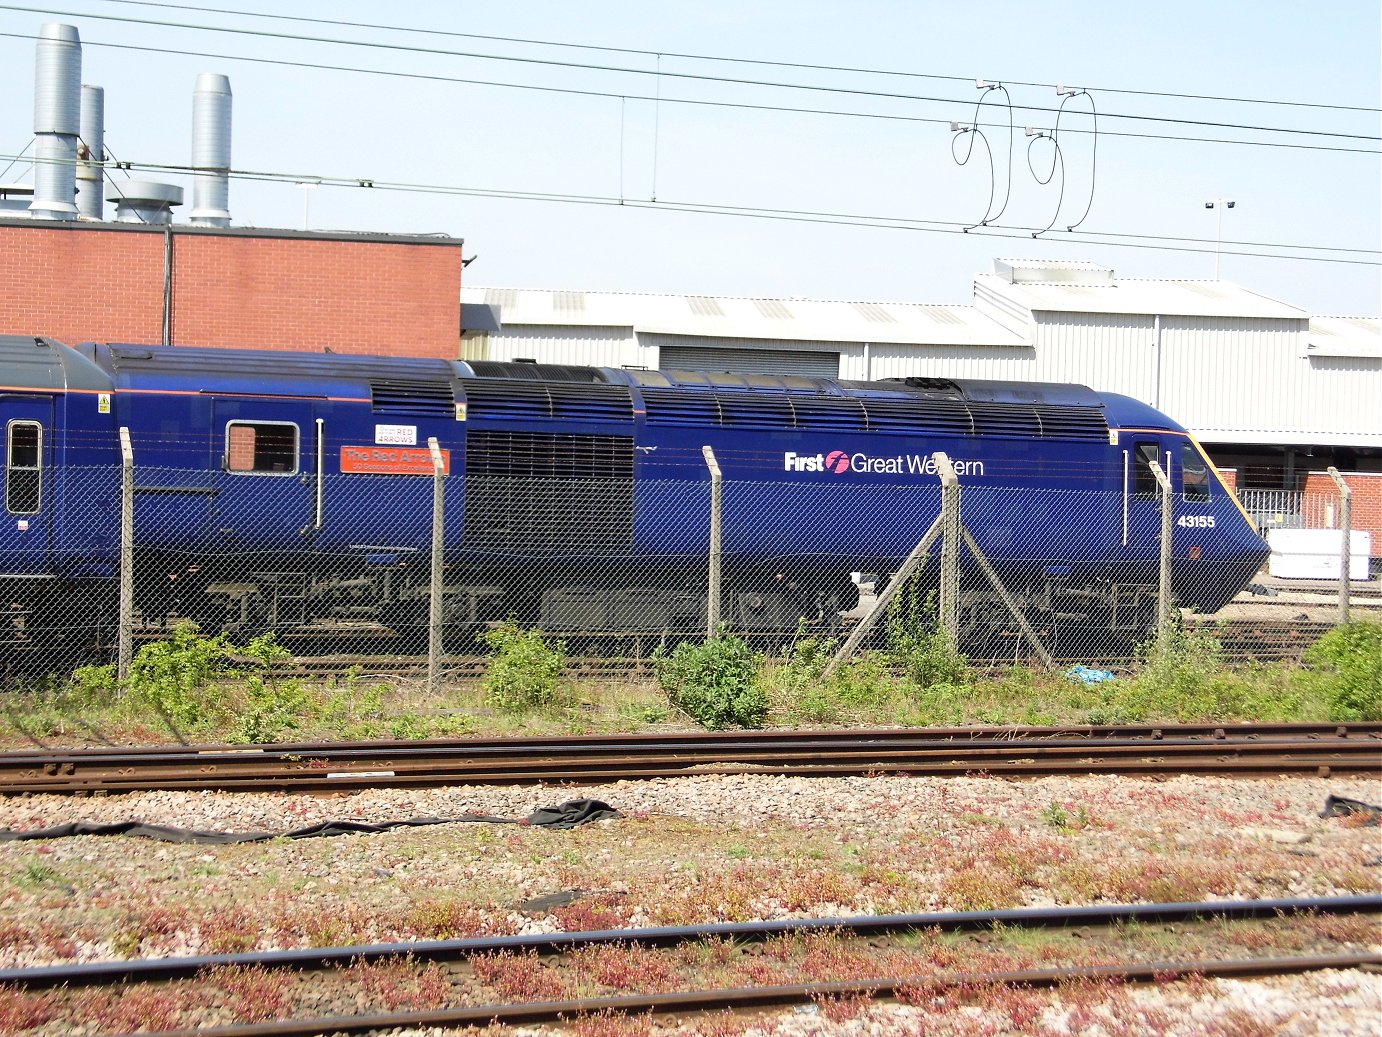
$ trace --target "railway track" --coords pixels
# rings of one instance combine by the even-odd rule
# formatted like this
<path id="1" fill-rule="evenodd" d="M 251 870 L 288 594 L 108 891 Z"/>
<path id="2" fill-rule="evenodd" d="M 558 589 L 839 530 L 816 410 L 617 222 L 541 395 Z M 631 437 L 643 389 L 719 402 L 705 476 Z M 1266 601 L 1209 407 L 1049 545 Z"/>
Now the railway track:
<path id="1" fill-rule="evenodd" d="M 991 932 L 1076 929 L 1083 931 L 1142 925 L 1185 926 L 1287 918 L 1304 913 L 1316 916 L 1379 913 L 1382 897 L 1374 895 L 1201 903 L 1119 905 L 854 917 L 527 935 L 127 961 L 0 970 L 0 987 L 28 992 L 126 989 L 133 984 L 205 982 L 219 970 L 285 971 L 326 974 L 347 964 L 406 960 L 412 963 L 458 962 L 498 956 L 570 956 L 599 947 L 671 948 L 693 943 L 738 947 L 784 937 L 833 936 L 869 940 L 919 933 Z M 914 975 L 881 974 L 864 978 L 511 1003 L 451 1004 L 455 1007 L 369 1012 L 159 1031 L 163 1037 L 199 1034 L 220 1037 L 258 1037 L 372 1032 L 408 1026 L 516 1025 L 564 1021 L 596 1015 L 673 1014 L 750 1009 L 852 998 L 893 998 L 998 987 L 1049 988 L 1076 981 L 1115 983 L 1160 983 L 1189 976 L 1246 978 L 1285 975 L 1317 970 L 1377 967 L 1377 953 L 1359 949 L 1298 956 L 1145 961 L 993 971 L 934 970 Z"/>
<path id="2" fill-rule="evenodd" d="M 301 743 L 253 746 L 167 746 L 132 749 L 27 750 L 0 753 L 0 794 L 118 792 L 160 789 L 309 791 L 460 784 L 589 784 L 696 774 L 753 773 L 808 776 L 1002 774 L 1007 775 L 1196 773 L 1241 776 L 1295 774 L 1382 774 L 1382 723 L 1344 725 L 1262 724 L 1233 727 L 1197 724 L 1143 727 L 983 728 L 741 732 L 346 743 Z"/>

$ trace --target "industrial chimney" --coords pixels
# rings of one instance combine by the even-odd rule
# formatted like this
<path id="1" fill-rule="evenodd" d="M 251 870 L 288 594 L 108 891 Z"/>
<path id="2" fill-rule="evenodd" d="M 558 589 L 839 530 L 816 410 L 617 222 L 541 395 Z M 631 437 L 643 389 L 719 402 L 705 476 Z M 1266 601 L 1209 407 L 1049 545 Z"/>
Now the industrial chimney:
<path id="1" fill-rule="evenodd" d="M 104 91 L 101 87 L 82 84 L 80 99 L 80 131 L 81 143 L 78 153 L 76 192 L 76 203 L 80 217 L 98 220 L 103 219 L 103 164 L 105 160 L 104 145 Z"/>
<path id="2" fill-rule="evenodd" d="M 78 214 L 74 203 L 76 162 L 78 145 L 81 67 L 81 47 L 77 27 L 56 23 L 46 23 L 41 27 L 37 46 L 34 131 L 36 139 L 34 196 L 29 208 L 32 218 L 74 220 Z"/>
<path id="3" fill-rule="evenodd" d="M 228 77 L 220 74 L 204 73 L 198 75 L 194 90 L 191 164 L 194 169 L 193 208 L 189 215 L 190 223 L 200 226 L 225 227 L 230 226 L 230 213 L 228 209 L 228 175 L 231 163 L 231 116 L 232 96 Z"/>

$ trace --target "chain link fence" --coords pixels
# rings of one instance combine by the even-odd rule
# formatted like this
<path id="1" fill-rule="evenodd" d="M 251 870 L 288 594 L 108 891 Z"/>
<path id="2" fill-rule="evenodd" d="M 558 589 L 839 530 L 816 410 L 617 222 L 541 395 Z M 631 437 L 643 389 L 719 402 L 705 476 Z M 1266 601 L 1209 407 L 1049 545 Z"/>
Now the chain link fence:
<path id="1" fill-rule="evenodd" d="M 477 655 L 479 632 L 507 619 L 565 638 L 574 653 L 644 656 L 670 640 L 702 637 L 722 623 L 774 654 L 803 632 L 838 639 L 840 657 L 887 642 L 890 614 L 942 628 L 975 663 L 1029 662 L 1045 666 L 1127 660 L 1170 625 L 1209 622 L 1235 655 L 1291 653 L 1340 620 L 1379 615 L 1378 580 L 1366 580 L 1369 550 L 1353 537 L 1332 545 L 1334 569 L 1306 579 L 1257 571 L 1261 552 L 1224 551 L 1230 518 L 1248 532 L 1245 516 L 1228 500 L 1217 521 L 1169 489 L 1139 494 L 1065 489 L 1060 478 L 1022 490 L 990 487 L 955 475 L 922 486 L 864 485 L 839 480 L 755 482 L 716 477 L 711 454 L 703 478 L 614 481 L 556 472 L 523 477 L 479 471 L 449 474 L 446 452 L 435 450 L 410 474 L 198 471 L 141 467 L 130 453 L 122 470 L 71 469 L 50 474 L 31 514 L 12 515 L 0 647 L 11 665 L 56 670 L 87 659 L 127 661 L 139 644 L 191 621 L 207 633 L 226 631 L 238 644 L 270 631 L 293 652 L 429 653 L 434 675 L 444 654 Z M 1322 504 L 1341 538 L 1348 504 L 1342 495 Z"/>

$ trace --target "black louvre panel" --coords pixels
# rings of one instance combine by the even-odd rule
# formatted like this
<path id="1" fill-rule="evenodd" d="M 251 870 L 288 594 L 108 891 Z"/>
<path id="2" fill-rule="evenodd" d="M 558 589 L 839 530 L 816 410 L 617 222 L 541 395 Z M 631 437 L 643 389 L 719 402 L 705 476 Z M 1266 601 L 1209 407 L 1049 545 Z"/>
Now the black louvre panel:
<path id="1" fill-rule="evenodd" d="M 517 420 L 521 421 L 548 420 L 611 422 L 631 422 L 634 418 L 632 397 L 627 386 L 468 379 L 464 382 L 469 419 Z"/>
<path id="2" fill-rule="evenodd" d="M 454 417 L 454 397 L 450 382 L 390 379 L 371 382 L 372 406 L 373 413 L 424 417 L 433 416 Z"/>
<path id="3" fill-rule="evenodd" d="M 1042 425 L 1033 407 L 1019 404 L 989 403 L 972 402 L 969 406 L 973 416 L 976 433 L 980 435 L 1011 436 L 1026 438 L 1036 438 L 1043 435 Z"/>
<path id="4" fill-rule="evenodd" d="M 772 429 L 790 428 L 795 420 L 789 397 L 784 394 L 758 391 L 740 392 L 724 391 L 717 393 L 723 424 L 731 426 L 754 426 Z"/>
<path id="5" fill-rule="evenodd" d="M 791 397 L 795 415 L 796 427 L 804 429 L 817 429 L 831 431 L 862 431 L 868 428 L 867 416 L 861 402 L 855 399 L 835 397 L 795 395 Z"/>
<path id="6" fill-rule="evenodd" d="M 633 537 L 633 441 L 630 437 L 473 430 L 467 435 L 465 541 L 469 548 L 519 554 L 532 551 L 568 554 L 603 553 L 629 548 Z"/>
<path id="7" fill-rule="evenodd" d="M 589 383 L 603 383 L 607 380 L 596 368 L 585 366 L 492 361 L 469 361 L 469 367 L 481 378 L 533 381 Z"/>
<path id="8" fill-rule="evenodd" d="M 1058 407 L 1037 405 L 1033 409 L 1042 426 L 1042 436 L 1090 440 L 1107 440 L 1109 429 L 1103 408 L 1082 406 Z"/>
<path id="9" fill-rule="evenodd" d="M 649 424 L 699 427 L 721 425 L 720 407 L 716 396 L 709 391 L 679 388 L 662 388 L 644 387 L 641 391 L 645 403 L 646 419 Z"/>

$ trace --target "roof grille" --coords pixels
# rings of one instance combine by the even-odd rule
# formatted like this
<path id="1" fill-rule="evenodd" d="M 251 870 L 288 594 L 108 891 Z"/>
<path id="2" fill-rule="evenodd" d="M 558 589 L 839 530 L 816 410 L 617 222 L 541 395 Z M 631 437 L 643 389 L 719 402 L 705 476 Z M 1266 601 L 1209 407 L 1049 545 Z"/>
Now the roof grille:
<path id="1" fill-rule="evenodd" d="M 427 417 L 431 416 L 454 417 L 454 396 L 450 382 L 390 379 L 371 382 L 372 411 L 376 413 Z"/>
<path id="2" fill-rule="evenodd" d="M 760 299 L 754 301 L 756 307 L 762 316 L 770 318 L 789 319 L 794 315 L 781 301 L 773 299 Z"/>
<path id="3" fill-rule="evenodd" d="M 645 387 L 641 390 L 644 400 L 648 424 L 682 426 L 713 426 L 721 424 L 721 413 L 717 397 L 711 392 L 670 388 L 659 388 Z"/>
<path id="4" fill-rule="evenodd" d="M 632 422 L 633 404 L 629 388 L 622 386 L 562 383 L 468 379 L 464 381 L 467 400 L 468 420 L 487 419 L 529 421 L 560 420 L 582 422 Z"/>
<path id="5" fill-rule="evenodd" d="M 606 378 L 595 368 L 576 365 L 536 364 L 521 362 L 489 361 L 470 361 L 469 365 L 477 377 L 489 379 L 503 379 L 551 382 L 573 382 L 603 384 Z"/>

